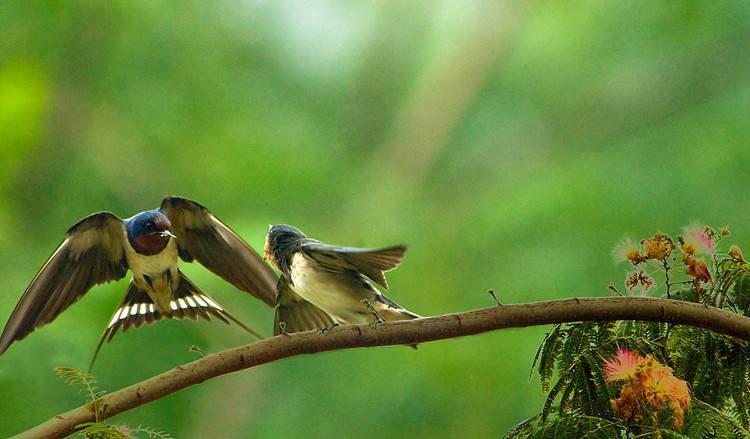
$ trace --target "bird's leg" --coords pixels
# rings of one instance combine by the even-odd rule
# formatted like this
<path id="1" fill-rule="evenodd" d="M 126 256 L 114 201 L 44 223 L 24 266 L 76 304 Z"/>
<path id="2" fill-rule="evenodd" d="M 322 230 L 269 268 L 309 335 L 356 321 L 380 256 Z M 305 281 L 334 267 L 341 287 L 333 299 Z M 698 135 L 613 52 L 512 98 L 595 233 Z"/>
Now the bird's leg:
<path id="1" fill-rule="evenodd" d="M 365 307 L 370 312 L 376 317 L 376 321 L 375 321 L 370 324 L 372 327 L 376 327 L 385 322 L 386 321 L 383 317 L 374 307 L 369 299 L 363 299 L 361 302 Z"/>
<path id="2" fill-rule="evenodd" d="M 279 328 L 282 336 L 283 335 L 287 335 L 286 328 L 287 326 L 285 322 L 284 321 L 280 321 L 279 324 Z"/>
<path id="3" fill-rule="evenodd" d="M 172 274 L 171 269 L 167 269 L 165 273 L 170 292 L 174 295 L 174 294 L 176 288 L 176 284 Z"/>

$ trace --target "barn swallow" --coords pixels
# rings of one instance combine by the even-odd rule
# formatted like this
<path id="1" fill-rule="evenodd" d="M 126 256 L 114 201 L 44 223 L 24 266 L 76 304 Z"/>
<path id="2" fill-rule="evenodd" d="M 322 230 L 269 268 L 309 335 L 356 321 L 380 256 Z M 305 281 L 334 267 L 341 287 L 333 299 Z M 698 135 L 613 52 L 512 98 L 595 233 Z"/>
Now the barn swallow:
<path id="1" fill-rule="evenodd" d="M 371 249 L 331 246 L 310 238 L 292 225 L 271 225 L 266 238 L 264 257 L 283 273 L 278 282 L 274 334 L 328 328 L 341 324 L 377 323 L 385 321 L 415 319 L 421 316 L 405 309 L 381 293 L 371 282 L 376 283 L 387 289 L 388 285 L 384 273 L 398 267 L 407 248 L 402 245 L 383 248 Z"/>
<path id="2" fill-rule="evenodd" d="M 231 320 L 260 338 L 258 334 L 236 320 L 215 300 L 190 281 L 178 268 L 178 257 L 187 262 L 195 260 L 239 289 L 274 307 L 276 276 L 251 247 L 202 205 L 181 197 L 165 197 L 160 208 L 143 212 L 124 220 L 109 212 L 99 212 L 84 218 L 69 229 L 64 240 L 33 279 L 13 311 L 0 338 L 0 355 L 14 342 L 24 338 L 35 329 L 49 323 L 96 285 L 122 279 L 130 269 L 133 276 L 122 301 L 115 311 L 102 335 L 94 355 L 94 360 L 104 340 L 110 341 L 117 331 L 164 319 L 203 318 L 209 321 L 212 315 L 227 323 Z"/>

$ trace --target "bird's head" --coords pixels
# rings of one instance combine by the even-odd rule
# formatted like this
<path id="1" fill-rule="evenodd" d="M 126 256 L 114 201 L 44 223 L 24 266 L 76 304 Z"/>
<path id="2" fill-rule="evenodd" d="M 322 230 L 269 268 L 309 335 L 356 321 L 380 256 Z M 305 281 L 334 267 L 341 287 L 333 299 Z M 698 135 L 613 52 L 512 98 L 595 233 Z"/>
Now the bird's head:
<path id="1" fill-rule="evenodd" d="M 281 225 L 270 225 L 265 244 L 265 248 L 264 259 L 268 260 L 277 268 L 287 274 L 291 258 L 296 251 L 298 251 L 300 241 L 308 237 L 298 229 L 291 225 Z"/>
<path id="2" fill-rule="evenodd" d="M 126 228 L 129 241 L 135 250 L 139 253 L 147 255 L 152 255 L 160 252 L 167 244 L 170 238 L 175 238 L 170 229 L 171 223 L 167 216 L 162 212 L 158 210 L 150 210 L 138 214 L 126 221 Z"/>

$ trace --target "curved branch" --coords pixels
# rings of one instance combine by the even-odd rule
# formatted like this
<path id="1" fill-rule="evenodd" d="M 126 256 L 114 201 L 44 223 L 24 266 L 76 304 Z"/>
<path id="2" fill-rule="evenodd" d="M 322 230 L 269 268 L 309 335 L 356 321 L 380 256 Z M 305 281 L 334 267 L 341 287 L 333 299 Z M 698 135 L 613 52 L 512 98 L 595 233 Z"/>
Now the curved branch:
<path id="1" fill-rule="evenodd" d="M 471 335 L 501 329 L 580 321 L 603 321 L 626 320 L 656 321 L 694 326 L 750 341 L 750 319 L 742 316 L 704 305 L 673 300 L 637 297 L 612 297 L 608 298 L 581 298 L 496 306 L 477 310 L 406 321 L 388 322 L 376 327 L 365 325 L 349 325 L 337 327 L 325 333 L 314 331 L 277 336 L 210 355 L 104 396 L 99 407 L 103 407 L 101 419 L 108 418 L 159 399 L 188 387 L 215 377 L 294 356 L 341 349 L 419 343 Z M 15 437 L 24 439 L 49 438 L 62 438 L 74 432 L 77 425 L 95 420 L 91 405 L 85 405 L 55 417 Z"/>

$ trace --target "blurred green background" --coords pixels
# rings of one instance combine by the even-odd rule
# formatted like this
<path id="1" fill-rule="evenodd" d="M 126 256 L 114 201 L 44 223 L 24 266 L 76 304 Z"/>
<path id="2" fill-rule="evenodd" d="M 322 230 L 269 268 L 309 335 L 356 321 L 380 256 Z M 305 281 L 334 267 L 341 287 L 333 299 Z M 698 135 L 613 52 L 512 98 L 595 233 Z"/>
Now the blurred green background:
<path id="1" fill-rule="evenodd" d="M 410 249 L 402 266 L 390 274 L 391 297 L 420 314 L 431 315 L 492 305 L 489 287 L 506 303 L 605 294 L 609 280 L 622 285 L 624 269 L 611 263 L 610 250 L 626 233 L 641 238 L 658 229 L 673 232 L 693 220 L 732 226 L 734 243 L 750 243 L 748 192 L 750 184 L 750 7 L 748 1 L 516 2 L 487 1 L 383 2 L 190 1 L 175 2 L 11 1 L 0 4 L 0 207 L 0 320 L 5 321 L 29 281 L 75 221 L 91 212 L 108 209 L 124 217 L 158 205 L 163 195 L 179 193 L 204 204 L 259 249 L 269 223 L 290 223 L 329 243 L 365 246 L 407 243 Z M 352 350 L 289 359 L 208 382 L 115 418 L 117 424 L 153 426 L 181 438 L 386 438 L 495 437 L 541 408 L 542 394 L 536 381 L 528 379 L 531 360 L 546 328 L 538 327 L 426 344 L 416 351 L 400 347 Z M 86 368 L 98 338 L 125 289 L 126 280 L 96 288 L 54 322 L 16 344 L 0 359 L 0 436 L 12 435 L 84 402 L 51 371 L 56 366 Z M 196 358 L 192 344 L 209 353 L 251 341 L 239 329 L 218 323 L 166 322 L 120 335 L 101 352 L 95 372 L 105 390 L 115 390 Z M 183 270 L 245 322 L 271 333 L 272 310 L 192 263 Z"/>

